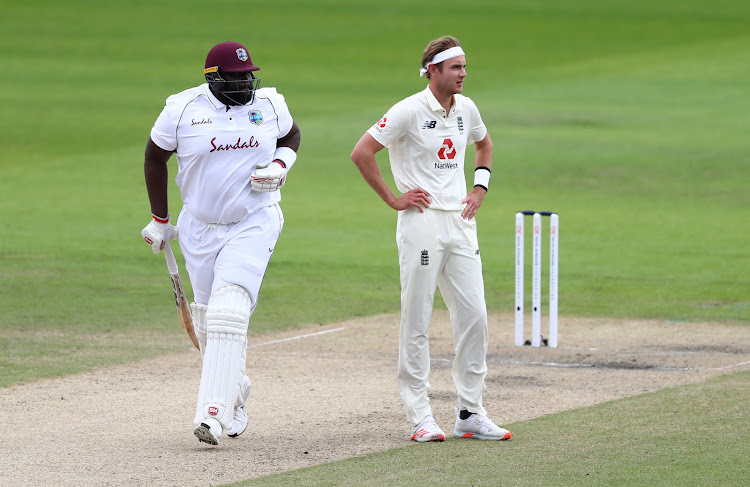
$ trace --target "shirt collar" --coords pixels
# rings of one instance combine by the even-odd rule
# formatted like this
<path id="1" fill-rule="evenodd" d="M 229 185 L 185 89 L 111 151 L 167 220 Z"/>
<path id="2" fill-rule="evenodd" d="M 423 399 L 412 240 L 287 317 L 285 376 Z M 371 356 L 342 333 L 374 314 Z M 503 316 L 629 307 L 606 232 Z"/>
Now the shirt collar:
<path id="1" fill-rule="evenodd" d="M 225 105 L 219 101 L 216 97 L 211 91 L 208 83 L 204 83 L 203 86 L 204 93 L 207 99 L 214 109 L 218 110 L 225 107 Z"/>
<path id="2" fill-rule="evenodd" d="M 445 111 L 441 104 L 438 101 L 430 89 L 428 84 L 424 91 L 425 96 L 430 107 L 432 111 L 436 112 L 440 112 L 444 113 Z M 460 98 L 454 95 L 453 98 L 453 104 L 451 107 L 451 114 L 462 109 L 462 104 Z"/>

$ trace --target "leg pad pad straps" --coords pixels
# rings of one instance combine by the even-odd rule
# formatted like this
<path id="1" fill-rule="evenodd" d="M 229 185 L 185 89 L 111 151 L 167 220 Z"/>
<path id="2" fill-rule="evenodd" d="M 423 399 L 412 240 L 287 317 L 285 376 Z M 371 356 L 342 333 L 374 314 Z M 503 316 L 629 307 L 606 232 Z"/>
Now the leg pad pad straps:
<path id="1" fill-rule="evenodd" d="M 207 307 L 203 305 L 194 302 L 190 304 L 192 313 L 192 317 L 194 332 L 199 343 L 201 358 L 204 355 L 207 342 L 207 328 L 206 315 Z"/>
<path id="2" fill-rule="evenodd" d="M 219 421 L 226 429 L 232 425 L 234 407 L 240 392 L 240 386 L 245 373 L 248 323 L 253 306 L 251 297 L 244 288 L 234 285 L 218 288 L 210 297 L 206 313 L 207 337 L 195 422 L 197 426 L 205 418 L 213 418 Z"/>

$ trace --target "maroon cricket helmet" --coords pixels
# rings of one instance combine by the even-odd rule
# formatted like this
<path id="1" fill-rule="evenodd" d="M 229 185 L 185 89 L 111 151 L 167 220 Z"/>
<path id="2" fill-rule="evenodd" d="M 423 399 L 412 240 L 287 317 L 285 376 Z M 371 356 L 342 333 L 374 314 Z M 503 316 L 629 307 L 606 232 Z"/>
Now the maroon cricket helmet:
<path id="1" fill-rule="evenodd" d="M 227 41 L 216 45 L 210 50 L 207 56 L 205 64 L 205 69 L 218 68 L 218 70 L 225 72 L 243 72 L 256 71 L 260 69 L 259 67 L 254 65 L 245 46 L 237 42 Z"/>

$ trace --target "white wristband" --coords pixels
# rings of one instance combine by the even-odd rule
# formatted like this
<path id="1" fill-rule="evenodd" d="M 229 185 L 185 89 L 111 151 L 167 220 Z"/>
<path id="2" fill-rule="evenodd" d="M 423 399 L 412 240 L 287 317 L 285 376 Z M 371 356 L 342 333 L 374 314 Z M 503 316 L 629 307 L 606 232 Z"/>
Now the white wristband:
<path id="1" fill-rule="evenodd" d="M 289 170 L 296 160 L 297 156 L 296 152 L 289 147 L 281 146 L 276 149 L 273 156 L 273 160 L 279 159 L 284 162 L 286 169 Z"/>
<path id="2" fill-rule="evenodd" d="M 474 181 L 474 187 L 479 186 L 486 190 L 487 192 L 489 183 L 491 172 L 489 168 L 482 166 L 475 168 Z"/>

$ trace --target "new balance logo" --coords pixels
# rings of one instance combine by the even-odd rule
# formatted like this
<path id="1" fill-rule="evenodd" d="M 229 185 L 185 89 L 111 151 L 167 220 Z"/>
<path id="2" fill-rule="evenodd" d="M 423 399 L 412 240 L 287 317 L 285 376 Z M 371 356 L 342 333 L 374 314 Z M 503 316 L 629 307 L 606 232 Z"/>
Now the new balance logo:
<path id="1" fill-rule="evenodd" d="M 429 265 L 429 255 L 427 250 L 422 250 L 421 253 L 421 265 L 425 266 Z"/>
<path id="2" fill-rule="evenodd" d="M 435 120 L 431 121 L 426 121 L 424 125 L 423 124 L 422 129 L 434 129 L 436 126 L 437 121 L 433 121 Z"/>

